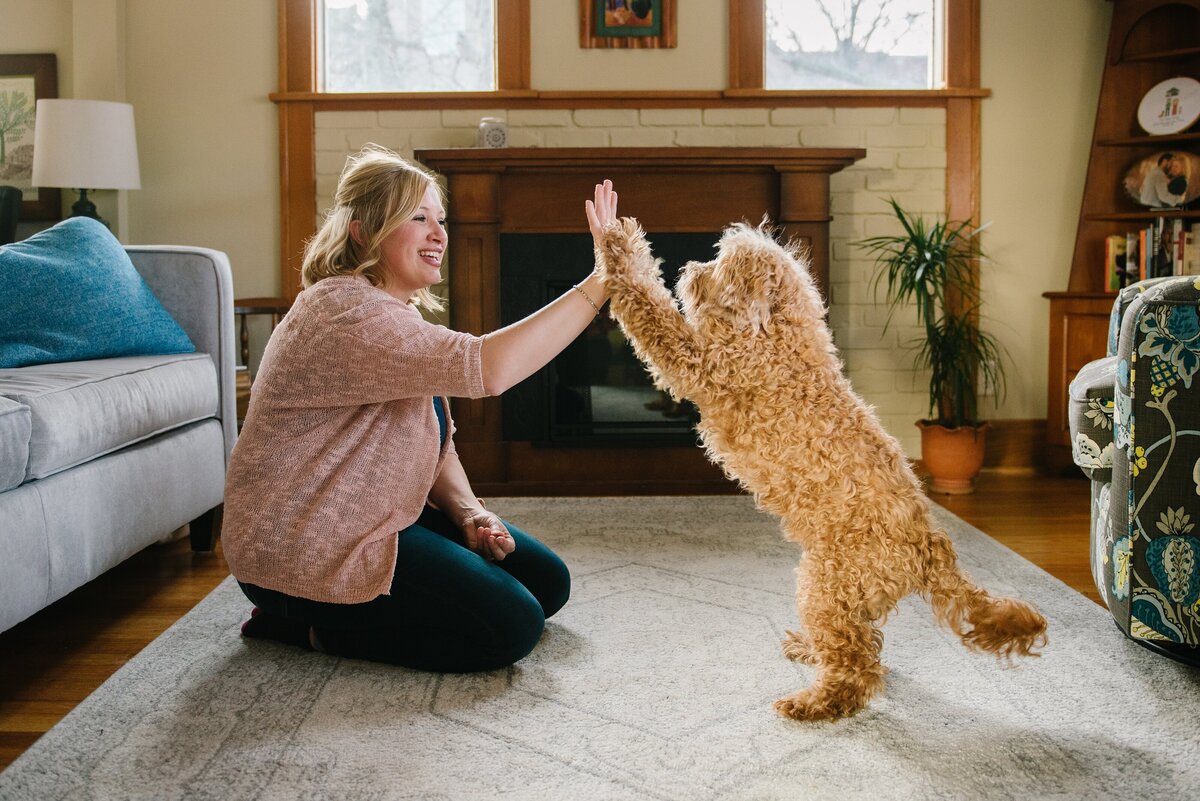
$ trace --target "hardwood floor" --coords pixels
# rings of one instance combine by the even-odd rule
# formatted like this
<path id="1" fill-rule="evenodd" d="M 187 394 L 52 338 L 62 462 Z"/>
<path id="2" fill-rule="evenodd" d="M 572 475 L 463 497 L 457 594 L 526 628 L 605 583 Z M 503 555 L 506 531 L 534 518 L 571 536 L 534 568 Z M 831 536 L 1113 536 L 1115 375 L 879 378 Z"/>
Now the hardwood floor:
<path id="1" fill-rule="evenodd" d="M 209 593 L 229 573 L 219 547 L 215 554 L 192 554 L 186 540 L 153 546 L 10 630 L 0 633 L 0 769 L 4 768 L 113 673 Z M 968 496 L 935 496 L 934 500 L 1098 603 L 1088 566 L 1088 482 L 1080 478 L 1051 478 L 1029 471 L 987 471 L 980 477 L 976 494 Z"/>

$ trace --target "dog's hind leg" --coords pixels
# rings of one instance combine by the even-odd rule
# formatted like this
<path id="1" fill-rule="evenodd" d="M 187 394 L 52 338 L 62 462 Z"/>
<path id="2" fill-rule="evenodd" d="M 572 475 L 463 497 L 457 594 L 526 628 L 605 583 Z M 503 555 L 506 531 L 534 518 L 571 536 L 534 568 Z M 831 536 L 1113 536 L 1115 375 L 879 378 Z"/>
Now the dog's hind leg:
<path id="1" fill-rule="evenodd" d="M 822 563 L 821 559 L 807 557 L 801 568 L 801 588 L 798 592 L 798 605 L 805 634 L 789 633 L 789 640 L 785 640 L 785 655 L 817 666 L 817 676 L 810 686 L 775 703 L 775 708 L 784 715 L 799 720 L 834 719 L 851 715 L 865 707 L 871 698 L 883 688 L 886 670 L 880 662 L 883 638 L 858 588 L 842 585 Z"/>

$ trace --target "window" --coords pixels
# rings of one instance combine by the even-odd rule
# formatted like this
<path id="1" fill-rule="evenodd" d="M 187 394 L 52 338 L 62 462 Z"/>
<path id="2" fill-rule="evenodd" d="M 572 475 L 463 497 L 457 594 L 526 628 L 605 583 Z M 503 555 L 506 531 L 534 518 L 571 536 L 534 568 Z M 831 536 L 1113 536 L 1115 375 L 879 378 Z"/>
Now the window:
<path id="1" fill-rule="evenodd" d="M 496 43 L 496 0 L 317 0 L 320 45 L 318 63 L 319 91 L 335 93 L 376 92 L 476 92 L 497 90 Z"/>
<path id="2" fill-rule="evenodd" d="M 765 88 L 783 90 L 866 89 L 902 90 L 942 88 L 945 84 L 942 66 L 943 9 L 941 0 L 765 0 Z"/>

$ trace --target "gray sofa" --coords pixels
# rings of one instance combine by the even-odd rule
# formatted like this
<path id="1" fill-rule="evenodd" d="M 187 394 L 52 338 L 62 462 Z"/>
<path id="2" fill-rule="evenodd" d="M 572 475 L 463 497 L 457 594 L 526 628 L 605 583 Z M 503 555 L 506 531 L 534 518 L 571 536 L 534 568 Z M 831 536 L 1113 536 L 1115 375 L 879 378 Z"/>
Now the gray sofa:
<path id="1" fill-rule="evenodd" d="M 0 369 L 0 632 L 7 629 L 189 522 L 193 550 L 212 550 L 219 532 L 226 464 L 236 436 L 233 294 L 229 262 L 221 251 L 179 246 L 126 247 L 141 277 L 196 346 L 196 352 L 165 356 L 133 356 Z"/>

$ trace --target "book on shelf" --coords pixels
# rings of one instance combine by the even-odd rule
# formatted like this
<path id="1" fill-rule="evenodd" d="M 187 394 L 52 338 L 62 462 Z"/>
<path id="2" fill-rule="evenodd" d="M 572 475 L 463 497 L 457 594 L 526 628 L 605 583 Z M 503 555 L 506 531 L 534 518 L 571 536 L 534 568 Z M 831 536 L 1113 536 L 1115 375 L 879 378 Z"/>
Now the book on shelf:
<path id="1" fill-rule="evenodd" d="M 1124 233 L 1106 236 L 1104 242 L 1104 291 L 1114 292 L 1135 282 L 1149 278 L 1185 275 L 1200 275 L 1200 232 L 1196 225 L 1181 218 L 1158 217 L 1142 228 Z"/>

